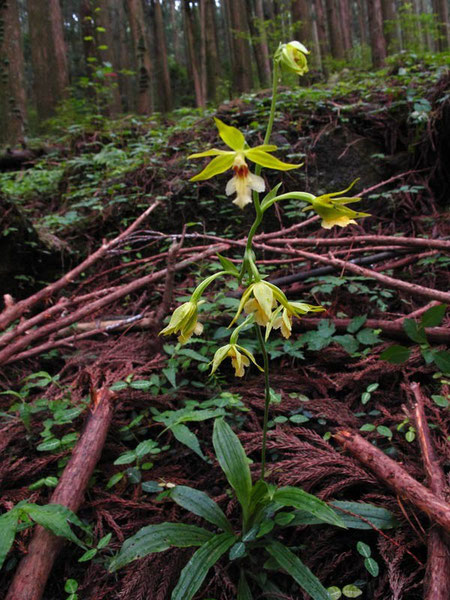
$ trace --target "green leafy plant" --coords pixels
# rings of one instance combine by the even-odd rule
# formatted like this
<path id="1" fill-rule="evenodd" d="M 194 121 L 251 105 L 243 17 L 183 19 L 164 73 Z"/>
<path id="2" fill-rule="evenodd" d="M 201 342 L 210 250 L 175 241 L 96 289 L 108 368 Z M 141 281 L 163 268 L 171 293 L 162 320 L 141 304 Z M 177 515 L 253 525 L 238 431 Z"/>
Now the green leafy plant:
<path id="1" fill-rule="evenodd" d="M 68 523 L 75 525 L 90 535 L 90 529 L 84 525 L 76 515 L 66 507 L 58 504 L 51 504 L 40 506 L 36 504 L 25 501 L 21 501 L 14 508 L 0 516 L 0 569 L 3 564 L 5 559 L 13 544 L 15 537 L 18 532 L 35 524 L 39 524 L 57 536 L 61 536 L 86 549 L 86 545 L 74 534 Z"/>
<path id="2" fill-rule="evenodd" d="M 419 346 L 421 354 L 426 364 L 434 363 L 438 369 L 444 373 L 450 373 L 450 352 L 443 350 L 438 350 L 433 348 L 427 339 L 425 328 L 439 326 L 442 322 L 446 309 L 446 305 L 441 304 L 430 308 L 423 314 L 419 322 L 409 318 L 403 319 L 403 328 L 408 337 Z M 392 345 L 380 354 L 380 358 L 394 364 L 400 364 L 406 362 L 410 357 L 411 352 L 408 347 L 401 345 Z"/>

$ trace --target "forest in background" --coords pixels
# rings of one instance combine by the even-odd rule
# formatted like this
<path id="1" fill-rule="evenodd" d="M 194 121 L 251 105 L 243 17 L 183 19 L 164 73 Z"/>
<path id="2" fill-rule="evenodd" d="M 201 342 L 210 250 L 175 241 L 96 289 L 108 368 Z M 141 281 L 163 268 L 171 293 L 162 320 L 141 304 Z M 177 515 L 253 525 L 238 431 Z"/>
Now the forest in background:
<path id="1" fill-rule="evenodd" d="M 299 39 L 311 52 L 309 75 L 301 85 L 312 84 L 346 68 L 368 70 L 385 66 L 388 55 L 404 52 L 418 54 L 448 52 L 450 38 L 448 0 L 313 0 L 79 0 L 0 0 L 0 144 L 24 143 L 25 136 L 38 131 L 42 122 L 54 116 L 58 108 L 68 121 L 78 121 L 82 115 L 98 112 L 111 116 L 126 113 L 151 114 L 156 111 L 165 113 L 179 107 L 215 105 L 244 93 L 269 87 L 271 79 L 271 57 L 280 40 Z"/>

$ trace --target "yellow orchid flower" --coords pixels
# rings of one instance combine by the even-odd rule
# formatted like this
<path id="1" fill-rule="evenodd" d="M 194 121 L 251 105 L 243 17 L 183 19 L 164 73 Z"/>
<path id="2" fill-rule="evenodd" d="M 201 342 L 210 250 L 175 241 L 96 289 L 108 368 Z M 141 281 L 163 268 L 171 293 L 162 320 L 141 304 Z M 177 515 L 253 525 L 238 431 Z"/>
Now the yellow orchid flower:
<path id="1" fill-rule="evenodd" d="M 237 128 L 227 125 L 218 118 L 214 118 L 220 137 L 231 150 L 212 149 L 189 156 L 189 159 L 215 156 L 200 173 L 191 178 L 191 181 L 200 181 L 209 179 L 233 167 L 235 175 L 228 183 L 226 189 L 226 195 L 237 194 L 233 202 L 242 208 L 251 201 L 250 189 L 261 192 L 265 189 L 265 182 L 260 176 L 250 173 L 246 160 L 247 159 L 263 167 L 284 171 L 300 167 L 302 164 L 292 164 L 281 161 L 269 153 L 277 150 L 277 146 L 266 144 L 260 145 L 250 148 L 246 144 L 244 136 Z"/>
<path id="2" fill-rule="evenodd" d="M 160 335 L 170 335 L 179 332 L 178 341 L 182 344 L 186 343 L 193 334 L 200 335 L 203 330 L 203 325 L 198 322 L 198 303 L 192 300 L 179 306 L 173 313 L 169 323 L 164 329 L 160 331 Z"/>
<path id="3" fill-rule="evenodd" d="M 355 219 L 371 215 L 363 212 L 358 212 L 346 207 L 345 204 L 362 201 L 360 197 L 342 197 L 338 198 L 336 197 L 349 191 L 357 181 L 356 179 L 347 189 L 336 193 L 326 194 L 307 200 L 311 205 L 304 208 L 303 211 L 314 210 L 318 215 L 322 217 L 322 221 L 321 226 L 327 229 L 331 229 L 335 225 L 340 227 L 344 227 L 350 224 L 356 224 Z"/>
<path id="4" fill-rule="evenodd" d="M 218 349 L 215 354 L 212 363 L 213 364 L 211 374 L 213 374 L 226 357 L 231 358 L 232 365 L 235 370 L 235 375 L 242 378 L 245 373 L 245 368 L 249 366 L 251 361 L 262 371 L 263 369 L 257 364 L 253 355 L 250 351 L 239 345 L 235 344 L 228 344 Z"/>
<path id="5" fill-rule="evenodd" d="M 308 72 L 308 68 L 306 56 L 309 52 L 304 45 L 297 41 L 293 41 L 281 45 L 277 52 L 276 57 L 284 67 L 298 75 L 301 76 Z"/>
<path id="6" fill-rule="evenodd" d="M 291 336 L 292 330 L 292 319 L 294 316 L 299 318 L 300 316 L 308 313 L 309 312 L 319 312 L 325 310 L 322 306 L 315 306 L 300 302 L 294 302 L 290 302 L 285 306 L 280 306 L 273 314 L 271 321 L 268 323 L 266 331 L 266 339 L 268 338 L 271 330 L 274 329 L 281 329 L 282 336 L 287 339 Z"/>

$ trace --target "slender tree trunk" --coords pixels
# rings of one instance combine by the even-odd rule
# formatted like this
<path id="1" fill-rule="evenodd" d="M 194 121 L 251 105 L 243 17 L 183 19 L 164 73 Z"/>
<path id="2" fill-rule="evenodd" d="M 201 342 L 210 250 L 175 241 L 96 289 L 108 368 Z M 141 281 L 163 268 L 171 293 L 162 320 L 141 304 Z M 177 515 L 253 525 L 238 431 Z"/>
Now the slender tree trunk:
<path id="1" fill-rule="evenodd" d="M 163 112 L 167 112 L 171 110 L 172 106 L 172 95 L 170 77 L 167 55 L 167 49 L 163 18 L 161 7 L 159 0 L 152 0 L 154 30 L 155 48 L 155 56 L 157 68 L 156 73 L 156 78 L 159 83 L 158 89 L 161 107 Z"/>
<path id="2" fill-rule="evenodd" d="M 400 43 L 396 21 L 396 16 L 394 4 L 394 0 L 381 0 L 383 23 L 383 30 L 386 42 L 387 49 L 391 52 L 399 51 L 400 47 Z"/>
<path id="3" fill-rule="evenodd" d="M 341 60 L 345 58 L 345 55 L 339 15 L 335 0 L 325 0 L 329 35 L 332 56 L 336 59 Z"/>
<path id="4" fill-rule="evenodd" d="M 189 0 L 183 0 L 182 5 L 184 23 L 186 51 L 188 67 L 194 87 L 196 106 L 203 107 L 206 105 L 206 100 L 202 92 L 201 78 L 199 66 L 197 59 L 197 54 L 195 50 L 195 38 L 194 34 L 195 28 L 194 16 Z"/>
<path id="5" fill-rule="evenodd" d="M 64 98 L 69 81 L 68 76 L 68 69 L 66 51 L 64 40 L 61 8 L 58 0 L 49 0 L 45 2 L 38 0 L 27 0 L 32 66 L 33 70 L 33 85 L 38 115 L 42 120 L 50 117 L 54 112 L 57 103 Z"/>
<path id="6" fill-rule="evenodd" d="M 200 52 L 199 68 L 200 74 L 201 93 L 206 102 L 207 94 L 207 77 L 206 54 L 206 5 L 205 0 L 198 0 L 198 5 L 199 23 L 200 27 L 198 45 Z"/>
<path id="7" fill-rule="evenodd" d="M 352 47 L 352 31 L 351 12 L 349 4 L 349 0 L 339 0 L 338 7 L 339 5 L 342 37 L 343 44 L 344 48 L 344 53 L 348 56 L 350 55 Z"/>
<path id="8" fill-rule="evenodd" d="M 317 28 L 317 35 L 320 47 L 320 53 L 322 60 L 322 64 L 324 72 L 326 71 L 326 62 L 323 61 L 323 58 L 330 54 L 330 50 L 327 32 L 326 20 L 323 3 L 323 0 L 315 0 L 314 4 L 315 12 L 315 21 Z"/>
<path id="9" fill-rule="evenodd" d="M 372 54 L 372 62 L 374 67 L 377 68 L 384 66 L 386 57 L 386 44 L 383 32 L 383 23 L 381 7 L 381 0 L 372 0 L 368 5 L 369 28 Z"/>
<path id="10" fill-rule="evenodd" d="M 126 113 L 136 109 L 134 102 L 132 76 L 121 71 L 129 72 L 133 70 L 131 59 L 132 55 L 131 46 L 132 48 L 131 40 L 128 34 L 128 19 L 125 10 L 123 0 L 110 0 L 112 11 L 111 24 L 112 32 L 115 42 L 113 47 L 118 74 L 119 91 L 121 99 L 121 105 Z"/>
<path id="11" fill-rule="evenodd" d="M 358 24 L 360 37 L 361 45 L 364 46 L 368 45 L 368 31 L 367 24 L 368 18 L 365 11 L 366 5 L 363 0 L 357 0 L 357 8 Z"/>
<path id="12" fill-rule="evenodd" d="M 261 87 L 265 88 L 269 87 L 271 79 L 271 73 L 267 41 L 264 26 L 262 0 L 257 0 L 255 3 L 250 0 L 246 0 L 247 17 L 252 39 L 252 47 L 258 72 L 258 76 Z M 257 10 L 260 11 L 258 16 Z M 259 2 L 259 7 L 256 6 Z"/>
<path id="13" fill-rule="evenodd" d="M 206 96 L 209 101 L 217 103 L 217 86 L 220 75 L 220 64 L 218 51 L 217 28 L 215 8 L 215 4 L 214 0 L 205 0 L 205 33 L 206 55 Z"/>
<path id="14" fill-rule="evenodd" d="M 438 47 L 441 52 L 447 51 L 450 46 L 450 36 L 449 13 L 447 0 L 433 0 L 433 11 L 437 14 L 439 38 L 438 39 Z"/>
<path id="15" fill-rule="evenodd" d="M 23 73 L 24 65 L 21 41 L 21 34 L 17 0 L 0 0 L 0 142 L 13 146 L 23 138 L 26 114 L 25 99 L 24 77 Z"/>
<path id="16" fill-rule="evenodd" d="M 127 0 L 130 26 L 133 45 L 135 68 L 137 72 L 137 110 L 139 114 L 151 114 L 153 110 L 152 87 L 152 66 L 148 35 L 142 2 L 142 0 Z"/>
<path id="17" fill-rule="evenodd" d="M 179 63 L 183 62 L 183 59 L 180 44 L 179 28 L 177 22 L 177 15 L 175 3 L 175 0 L 169 0 L 170 12 L 169 11 L 170 18 L 170 22 L 172 45 L 174 54 L 176 62 Z"/>
<path id="18" fill-rule="evenodd" d="M 425 23 L 424 33 L 426 49 L 431 52 L 435 51 L 435 49 L 429 25 Z M 428 4 L 426 0 L 420 0 L 420 12 L 421 14 L 430 16 L 430 12 L 428 9 Z"/>
<path id="19" fill-rule="evenodd" d="M 311 46 L 311 26 L 307 0 L 291 0 L 291 11 L 294 30 L 294 37 L 308 48 Z"/>
<path id="20" fill-rule="evenodd" d="M 121 42 L 115 38 L 112 26 L 112 6 L 110 0 L 97 0 L 97 4 L 95 14 L 95 18 L 97 37 L 97 44 L 101 63 L 108 63 L 112 66 L 113 70 L 110 74 L 109 80 L 105 81 L 105 85 L 108 85 L 110 98 L 108 100 L 109 112 L 112 114 L 117 114 L 122 112 L 120 93 L 118 84 L 116 56 L 114 50 L 114 45 Z"/>
<path id="21" fill-rule="evenodd" d="M 245 12 L 242 8 L 240 0 L 226 0 L 229 4 L 230 10 L 231 26 L 234 32 L 233 39 L 233 55 L 232 59 L 234 88 L 239 93 L 250 92 L 252 85 L 252 79 L 251 64 L 249 44 L 244 36 L 248 34 L 248 25 Z"/>

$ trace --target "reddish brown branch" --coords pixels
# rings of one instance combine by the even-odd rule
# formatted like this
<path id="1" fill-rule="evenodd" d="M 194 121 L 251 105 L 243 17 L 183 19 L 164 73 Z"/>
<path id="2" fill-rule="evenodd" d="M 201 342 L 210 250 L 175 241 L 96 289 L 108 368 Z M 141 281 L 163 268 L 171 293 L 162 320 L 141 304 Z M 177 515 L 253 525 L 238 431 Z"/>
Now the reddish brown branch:
<path id="1" fill-rule="evenodd" d="M 425 593 L 424 600 L 448 600 L 450 596 L 450 554 L 449 547 L 444 534 L 438 527 L 432 527 L 429 533 L 428 542 L 427 570 L 425 584 Z M 430 432 L 425 413 L 423 394 L 418 383 L 414 382 L 410 386 L 415 399 L 415 404 L 413 410 L 414 419 L 429 488 L 438 497 L 445 501 L 447 489 L 445 476 L 437 458 L 432 444 Z"/>
<path id="2" fill-rule="evenodd" d="M 74 450 L 71 458 L 65 469 L 51 498 L 50 503 L 64 505 L 75 513 L 82 503 L 89 480 L 100 457 L 113 414 L 112 393 L 106 387 L 98 391 L 98 402 L 92 407 L 93 411 L 88 418 L 85 429 Z M 5 600 L 40 600 L 44 592 L 45 586 L 55 560 L 64 543 L 64 539 L 56 536 L 41 526 L 37 525 L 26 556 L 22 560 L 17 570 Z"/>
<path id="3" fill-rule="evenodd" d="M 446 250 L 450 250 L 450 241 L 446 240 L 434 239 L 388 236 L 366 235 L 368 236 L 355 236 L 335 238 L 271 238 L 269 242 L 274 244 L 281 243 L 288 243 L 293 246 L 318 247 L 324 247 L 348 245 L 359 243 L 365 244 L 370 243 L 377 246 L 383 246 L 387 245 L 407 247 L 419 247 Z"/>
<path id="4" fill-rule="evenodd" d="M 16 356 L 35 341 L 49 335 L 82 319 L 109 304 L 147 285 L 164 277 L 166 273 L 167 269 L 162 270 L 152 273 L 137 279 L 117 289 L 106 296 L 80 308 L 72 313 L 68 315 L 41 327 L 30 331 L 0 351 L 0 364 L 10 363 L 16 360 Z M 206 251 L 185 259 L 174 266 L 174 270 L 178 271 L 183 269 L 187 266 L 217 252 L 225 250 L 228 246 L 224 245 L 220 246 L 210 246 Z"/>
<path id="5" fill-rule="evenodd" d="M 429 516 L 433 521 L 441 526 L 446 532 L 450 533 L 450 505 L 413 478 L 398 464 L 358 434 L 345 430 L 339 430 L 334 437 L 345 449 L 349 451 L 361 462 L 373 471 L 384 483 L 395 491 L 401 497 L 409 501 Z"/>
<path id="6" fill-rule="evenodd" d="M 50 284 L 35 294 L 5 309 L 0 315 L 0 331 L 6 328 L 7 326 L 26 312 L 33 306 L 42 301 L 47 299 L 55 293 L 70 283 L 84 271 L 101 258 L 108 252 L 129 236 L 142 222 L 161 202 L 156 201 L 143 212 L 127 229 L 112 240 L 108 242 L 104 241 L 101 247 L 76 267 L 70 271 L 57 281 Z"/>
<path id="7" fill-rule="evenodd" d="M 439 301 L 446 304 L 450 304 L 450 293 L 402 281 L 360 266 L 329 256 L 327 257 L 312 253 L 298 250 L 298 254 L 308 259 L 330 265 L 349 271 L 358 275 L 374 279 L 380 282 L 386 287 L 400 290 L 409 294 L 415 297 L 422 297 Z"/>

